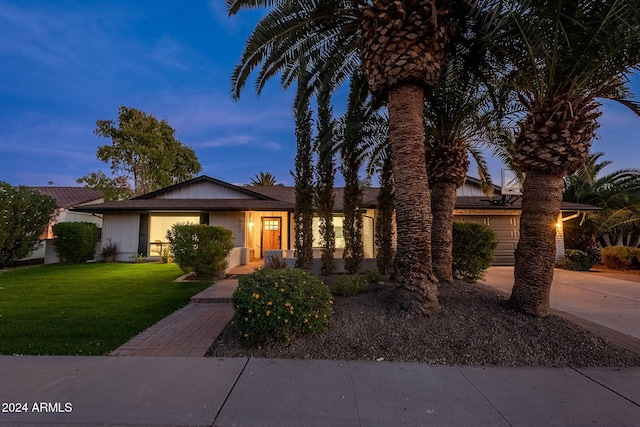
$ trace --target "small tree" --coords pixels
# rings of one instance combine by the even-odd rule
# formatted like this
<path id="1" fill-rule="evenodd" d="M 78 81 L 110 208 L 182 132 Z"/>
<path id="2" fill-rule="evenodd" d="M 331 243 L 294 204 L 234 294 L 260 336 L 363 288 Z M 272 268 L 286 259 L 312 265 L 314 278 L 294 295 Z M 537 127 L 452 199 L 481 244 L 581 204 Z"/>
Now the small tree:
<path id="1" fill-rule="evenodd" d="M 496 235 L 489 227 L 483 224 L 457 222 L 453 222 L 453 258 L 452 267 L 454 276 L 472 284 L 483 276 L 485 270 L 491 265 L 495 249 L 498 243 Z"/>
<path id="2" fill-rule="evenodd" d="M 294 175 L 295 185 L 295 206 L 294 210 L 295 226 L 295 248 L 297 253 L 296 268 L 309 269 L 311 265 L 313 256 L 313 235 L 314 193 L 313 176 L 314 172 L 312 150 L 312 115 L 307 98 L 303 96 L 304 88 L 304 80 L 299 83 L 294 111 L 295 115 L 295 130 L 297 145 L 297 150 L 295 160 L 295 171 Z"/>
<path id="3" fill-rule="evenodd" d="M 100 230 L 95 223 L 83 222 L 62 222 L 54 225 L 52 229 L 55 236 L 54 246 L 59 258 L 62 263 L 82 263 L 94 258 L 96 247 L 100 237 Z"/>
<path id="4" fill-rule="evenodd" d="M 193 273 L 200 278 L 217 278 L 223 276 L 228 265 L 226 258 L 233 247 L 232 232 L 224 227 L 178 223 L 172 226 L 167 235 L 174 261 L 186 273 Z"/>
<path id="5" fill-rule="evenodd" d="M 334 257 L 335 247 L 335 232 L 333 223 L 334 203 L 334 181 L 335 177 L 334 150 L 334 130 L 335 122 L 333 118 L 329 95 L 324 93 L 318 96 L 318 132 L 316 146 L 318 153 L 316 196 L 316 203 L 320 220 L 320 235 L 322 239 L 322 264 L 321 268 L 322 274 L 328 275 L 333 273 L 335 269 Z"/>
<path id="6" fill-rule="evenodd" d="M 377 199 L 377 208 L 378 214 L 375 226 L 376 262 L 377 268 L 381 274 L 386 274 L 390 272 L 392 268 L 394 259 L 393 240 L 393 214 L 395 207 L 393 192 L 393 183 L 391 163 L 391 159 L 387 155 L 381 168 L 379 177 L 380 187 Z"/>
<path id="7" fill-rule="evenodd" d="M 56 214 L 56 203 L 54 199 L 27 187 L 13 187 L 5 182 L 0 182 L 0 267 L 6 267 L 27 256 L 34 250 L 39 242 L 39 238 L 47 225 Z"/>

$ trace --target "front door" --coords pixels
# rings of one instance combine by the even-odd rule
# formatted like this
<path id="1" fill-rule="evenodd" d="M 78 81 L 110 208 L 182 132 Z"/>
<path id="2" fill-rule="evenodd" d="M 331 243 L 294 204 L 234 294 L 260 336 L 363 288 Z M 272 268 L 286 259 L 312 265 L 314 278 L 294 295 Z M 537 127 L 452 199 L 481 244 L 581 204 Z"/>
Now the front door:
<path id="1" fill-rule="evenodd" d="M 261 257 L 264 257 L 264 252 L 268 250 L 281 250 L 281 218 L 275 217 L 264 217 L 262 220 L 262 252 Z"/>

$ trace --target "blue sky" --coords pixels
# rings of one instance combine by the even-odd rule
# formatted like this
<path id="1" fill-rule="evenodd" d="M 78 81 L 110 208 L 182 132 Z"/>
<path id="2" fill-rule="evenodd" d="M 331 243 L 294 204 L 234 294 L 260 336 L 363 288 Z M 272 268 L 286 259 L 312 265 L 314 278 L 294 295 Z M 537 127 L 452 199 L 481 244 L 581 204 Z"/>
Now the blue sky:
<path id="1" fill-rule="evenodd" d="M 142 0 L 130 1 L 0 0 L 0 172 L 0 180 L 15 185 L 76 185 L 76 179 L 99 169 L 109 173 L 109 167 L 95 158 L 97 147 L 111 142 L 94 134 L 96 119 L 117 119 L 118 106 L 124 105 L 142 110 L 168 122 L 177 132 L 177 138 L 194 149 L 203 167 L 203 174 L 234 183 L 246 183 L 260 171 L 273 173 L 279 182 L 292 185 L 291 171 L 295 154 L 294 124 L 291 109 L 293 93 L 282 93 L 275 79 L 258 99 L 250 83 L 237 103 L 229 97 L 230 75 L 241 54 L 243 45 L 260 12 L 245 12 L 231 18 L 226 16 L 223 0 L 195 1 Z M 606 104 L 594 150 L 606 152 L 604 159 L 614 162 L 606 171 L 640 166 L 640 120 L 622 107 Z M 495 182 L 499 183 L 500 163 L 490 160 Z M 640 78 L 634 78 L 634 91 L 640 95 Z M 337 102 L 333 109 L 338 113 L 345 109 Z"/>

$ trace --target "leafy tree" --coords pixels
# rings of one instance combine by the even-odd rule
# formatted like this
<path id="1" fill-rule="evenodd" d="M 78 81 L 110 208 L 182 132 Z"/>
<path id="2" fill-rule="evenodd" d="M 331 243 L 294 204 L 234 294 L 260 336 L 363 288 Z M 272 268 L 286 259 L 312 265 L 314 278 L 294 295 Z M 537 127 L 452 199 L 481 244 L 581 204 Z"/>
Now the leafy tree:
<path id="1" fill-rule="evenodd" d="M 97 158 L 110 165 L 111 171 L 117 176 L 105 179 L 103 172 L 94 173 L 79 179 L 78 182 L 85 182 L 89 185 L 94 182 L 98 185 L 117 185 L 113 190 L 119 196 L 119 191 L 126 187 L 124 181 L 133 185 L 132 195 L 136 196 L 193 178 L 202 169 L 194 151 L 175 138 L 175 131 L 166 120 L 159 121 L 153 116 L 136 109 L 120 106 L 117 122 L 110 120 L 98 120 L 94 133 L 100 137 L 111 139 L 111 144 L 98 147 Z"/>
<path id="2" fill-rule="evenodd" d="M 335 168 L 333 147 L 335 132 L 335 121 L 332 116 L 332 111 L 329 94 L 323 93 L 318 98 L 318 130 L 315 147 L 318 153 L 316 192 L 316 204 L 320 221 L 320 235 L 322 239 L 322 261 L 321 272 L 326 275 L 334 273 L 335 268 L 334 258 L 335 246 L 335 232 L 333 223 L 334 203 L 334 190 Z"/>
<path id="3" fill-rule="evenodd" d="M 375 0 L 356 2 L 349 0 L 300 1 L 284 0 L 226 0 L 231 15 L 245 8 L 270 7 L 269 12 L 258 24 L 248 40 L 240 62 L 232 76 L 232 92 L 237 98 L 253 70 L 260 68 L 256 87 L 259 93 L 269 79 L 279 73 L 285 88 L 299 76 L 300 67 L 310 70 L 309 91 L 318 93 L 320 87 L 327 85 L 334 90 L 347 80 L 355 68 L 361 69 L 373 94 L 388 104 L 390 144 L 396 193 L 398 244 L 395 301 L 397 307 L 416 315 L 434 315 L 440 308 L 437 296 L 437 280 L 433 274 L 431 258 L 431 211 L 425 156 L 425 137 L 423 117 L 425 90 L 433 88 L 437 83 L 441 67 L 445 59 L 446 47 L 454 28 L 451 16 L 455 6 L 466 2 L 449 0 L 415 0 L 405 1 Z"/>
<path id="4" fill-rule="evenodd" d="M 28 187 L 13 187 L 7 183 L 0 181 L 0 268 L 12 265 L 17 261 L 29 255 L 38 245 L 40 236 L 56 214 L 56 203 L 54 199 Z"/>
<path id="5" fill-rule="evenodd" d="M 105 201 L 114 201 L 128 199 L 133 195 L 133 191 L 130 186 L 128 179 L 124 176 L 118 176 L 112 179 L 100 170 L 99 170 L 76 180 L 76 182 L 80 184 L 84 183 L 86 187 L 99 190 L 103 193 Z"/>
<path id="6" fill-rule="evenodd" d="M 310 269 L 313 258 L 313 241 L 314 189 L 313 178 L 314 174 L 312 140 L 312 113 L 310 109 L 308 99 L 302 95 L 305 85 L 303 76 L 298 85 L 298 91 L 294 108 L 297 148 L 295 160 L 295 171 L 293 175 L 295 183 L 295 205 L 294 209 L 295 227 L 295 246 L 297 254 L 296 267 L 303 269 Z"/>
<path id="7" fill-rule="evenodd" d="M 500 53 L 506 54 L 513 68 L 512 85 L 526 113 L 518 124 L 513 161 L 527 175 L 523 185 L 522 213 L 520 221 L 520 239 L 515 254 L 515 281 L 509 302 L 515 307 L 536 316 L 547 316 L 550 312 L 549 299 L 555 261 L 555 222 L 559 214 L 565 177 L 576 171 L 585 161 L 601 115 L 598 99 L 609 99 L 620 103 L 640 114 L 640 106 L 631 100 L 628 84 L 629 74 L 640 67 L 640 6 L 636 0 L 591 0 L 525 1 L 502 3 L 504 10 L 495 15 Z"/>
<path id="8" fill-rule="evenodd" d="M 254 186 L 274 186 L 276 182 L 276 178 L 270 173 L 259 172 L 259 174 L 256 174 L 255 177 L 250 179 L 251 181 L 251 185 Z"/>

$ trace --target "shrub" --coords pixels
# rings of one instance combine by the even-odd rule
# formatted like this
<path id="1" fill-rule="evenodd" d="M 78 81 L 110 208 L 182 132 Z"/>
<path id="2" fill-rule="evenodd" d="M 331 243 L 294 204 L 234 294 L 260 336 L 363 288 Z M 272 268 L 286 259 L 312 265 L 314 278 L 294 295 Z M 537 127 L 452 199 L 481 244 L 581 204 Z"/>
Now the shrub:
<path id="1" fill-rule="evenodd" d="M 459 222 L 454 222 L 453 227 L 453 246 L 452 253 L 453 257 L 452 268 L 454 276 L 470 283 L 474 282 L 482 277 L 485 270 L 490 266 L 493 259 L 494 252 L 498 242 L 495 234 L 488 226 L 480 224 Z"/>
<path id="2" fill-rule="evenodd" d="M 287 266 L 286 262 L 283 258 L 273 254 L 268 254 L 265 258 L 263 264 L 264 268 L 275 269 L 280 269 L 287 268 Z"/>
<path id="3" fill-rule="evenodd" d="M 376 269 L 368 270 L 364 273 L 364 277 L 367 283 L 372 284 L 377 284 L 383 281 L 384 280 L 382 275 L 377 268 Z"/>
<path id="4" fill-rule="evenodd" d="M 107 263 L 111 263 L 116 260 L 119 249 L 118 244 L 108 239 L 108 243 L 104 243 L 101 248 L 99 258 L 103 262 Z"/>
<path id="5" fill-rule="evenodd" d="M 579 271 L 587 271 L 591 268 L 592 264 L 589 255 L 585 252 L 580 250 L 574 249 L 569 249 L 565 251 L 564 258 L 556 263 L 556 267 L 568 270 Z"/>
<path id="6" fill-rule="evenodd" d="M 365 292 L 368 290 L 369 284 L 363 276 L 357 274 L 355 275 L 345 275 L 339 278 L 330 288 L 331 292 L 335 295 L 345 296 L 352 295 Z"/>
<path id="7" fill-rule="evenodd" d="M 175 262 L 186 273 L 193 272 L 199 278 L 213 278 L 223 276 L 228 264 L 226 258 L 233 247 L 232 232 L 224 227 L 188 224 L 174 224 L 167 234 L 167 238 L 170 243 L 171 252 Z"/>
<path id="8" fill-rule="evenodd" d="M 609 268 L 621 270 L 636 269 L 640 268 L 640 250 L 639 248 L 623 246 L 610 246 L 602 249 L 601 253 L 604 265 Z"/>
<path id="9" fill-rule="evenodd" d="M 54 225 L 52 229 L 55 236 L 54 246 L 59 258 L 62 263 L 82 263 L 94 258 L 96 247 L 100 237 L 100 230 L 96 224 L 87 222 L 62 222 Z"/>
<path id="10" fill-rule="evenodd" d="M 46 230 L 46 226 L 56 213 L 56 203 L 54 199 L 28 187 L 14 187 L 0 180 L 0 268 L 11 265 L 32 253 L 39 243 L 40 235 Z"/>
<path id="11" fill-rule="evenodd" d="M 243 338 L 252 345 L 256 345 L 276 340 L 289 340 L 296 334 L 313 334 L 325 331 L 328 326 L 329 318 L 332 313 L 332 303 L 330 291 L 317 277 L 299 269 L 273 269 L 263 268 L 247 275 L 240 277 L 238 287 L 233 295 L 234 316 L 233 321 Z"/>

